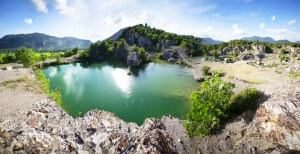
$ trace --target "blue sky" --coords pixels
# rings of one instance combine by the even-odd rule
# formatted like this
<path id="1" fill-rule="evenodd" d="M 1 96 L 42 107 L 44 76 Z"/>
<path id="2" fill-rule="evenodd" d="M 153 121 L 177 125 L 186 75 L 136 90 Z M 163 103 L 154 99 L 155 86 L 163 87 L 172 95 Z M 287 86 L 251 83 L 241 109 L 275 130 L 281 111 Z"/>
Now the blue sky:
<path id="1" fill-rule="evenodd" d="M 105 39 L 117 31 L 121 28 L 141 23 L 147 23 L 152 26 L 163 29 L 167 31 L 182 34 L 189 34 L 200 37 L 211 37 L 218 40 L 227 41 L 233 39 L 237 39 L 246 36 L 269 36 L 275 39 L 288 39 L 292 41 L 296 41 L 300 40 L 300 0 L 0 0 L 0 37 L 11 34 L 39 32 L 61 37 L 67 36 L 71 36 L 85 39 L 89 39 L 93 41 Z"/>

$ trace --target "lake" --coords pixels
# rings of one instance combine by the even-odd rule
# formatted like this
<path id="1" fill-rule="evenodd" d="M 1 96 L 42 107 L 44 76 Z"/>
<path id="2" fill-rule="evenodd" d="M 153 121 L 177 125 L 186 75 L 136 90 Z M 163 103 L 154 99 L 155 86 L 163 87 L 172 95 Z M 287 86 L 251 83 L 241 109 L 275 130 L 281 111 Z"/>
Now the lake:
<path id="1" fill-rule="evenodd" d="M 82 115 L 92 109 L 99 109 L 115 113 L 120 118 L 128 122 L 134 122 L 140 125 L 144 122 L 145 118 L 161 118 L 163 115 L 168 114 L 181 119 L 185 119 L 186 114 L 190 109 L 190 95 L 191 91 L 197 89 L 198 84 L 193 78 L 192 73 L 190 68 L 183 67 L 176 65 L 151 63 L 142 68 L 136 69 L 130 69 L 121 64 L 113 62 L 89 63 L 77 63 L 45 67 L 43 71 L 47 78 L 50 79 L 50 85 L 51 89 L 59 88 L 62 96 L 62 107 L 69 115 L 76 116 Z M 126 75 L 130 70 L 133 75 Z"/>

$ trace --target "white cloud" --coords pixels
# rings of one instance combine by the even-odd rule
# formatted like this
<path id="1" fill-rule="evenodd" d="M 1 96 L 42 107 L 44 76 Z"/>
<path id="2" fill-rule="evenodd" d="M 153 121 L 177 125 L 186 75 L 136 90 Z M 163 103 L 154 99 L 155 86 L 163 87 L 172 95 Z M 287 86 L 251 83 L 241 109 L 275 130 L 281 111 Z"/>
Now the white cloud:
<path id="1" fill-rule="evenodd" d="M 266 25 L 264 24 L 266 23 L 261 22 L 263 23 L 260 23 L 259 27 L 260 29 L 264 29 Z"/>
<path id="2" fill-rule="evenodd" d="M 244 0 L 246 4 L 247 3 L 253 1 L 251 0 Z"/>
<path id="3" fill-rule="evenodd" d="M 217 7 L 214 5 L 209 5 L 201 7 L 200 7 L 193 9 L 193 11 L 191 12 L 198 14 L 198 13 L 202 13 L 210 11 L 215 9 Z"/>
<path id="4" fill-rule="evenodd" d="M 288 29 L 284 28 L 280 29 L 272 28 L 274 29 L 267 29 L 266 31 L 273 34 L 278 35 L 279 35 L 283 34 L 288 33 Z"/>
<path id="5" fill-rule="evenodd" d="M 221 15 L 218 13 L 214 13 L 213 12 L 212 17 L 219 17 Z"/>
<path id="6" fill-rule="evenodd" d="M 294 18 L 292 21 L 291 19 L 288 23 L 288 25 L 292 25 L 296 23 L 296 20 Z"/>
<path id="7" fill-rule="evenodd" d="M 46 14 L 47 14 L 48 10 L 47 5 L 47 0 L 31 0 L 32 5 L 33 4 L 37 11 L 42 12 Z"/>
<path id="8" fill-rule="evenodd" d="M 58 10 L 60 14 L 68 15 L 71 14 L 75 13 L 75 9 L 69 6 L 68 5 L 68 1 L 66 0 L 52 0 L 53 4 L 53 6 L 54 6 L 56 10 Z"/>
<path id="9" fill-rule="evenodd" d="M 33 20 L 30 18 L 25 18 L 24 20 L 24 24 L 25 23 L 29 25 L 33 23 Z"/>
<path id="10" fill-rule="evenodd" d="M 276 19 L 276 16 L 274 14 L 271 19 L 273 23 Z"/>
<path id="11" fill-rule="evenodd" d="M 244 35 L 245 34 L 245 30 L 240 27 L 239 26 L 238 24 L 234 24 L 233 26 L 232 24 L 233 34 L 236 35 Z"/>

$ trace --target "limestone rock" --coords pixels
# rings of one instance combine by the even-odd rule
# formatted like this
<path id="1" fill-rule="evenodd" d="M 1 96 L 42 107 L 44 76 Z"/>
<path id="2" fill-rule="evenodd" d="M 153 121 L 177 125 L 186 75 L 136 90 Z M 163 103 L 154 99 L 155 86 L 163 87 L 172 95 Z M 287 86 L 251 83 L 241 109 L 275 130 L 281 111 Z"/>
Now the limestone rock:
<path id="1" fill-rule="evenodd" d="M 127 65 L 133 67 L 137 67 L 141 65 L 141 62 L 138 56 L 137 52 L 130 52 L 127 57 Z"/>
<path id="2" fill-rule="evenodd" d="M 266 139 L 270 141 L 287 147 L 294 150 L 300 150 L 300 90 L 300 79 L 295 79 L 297 80 L 292 80 L 288 82 L 285 86 L 281 87 L 272 97 L 261 105 L 257 111 L 254 121 L 255 126 L 259 129 L 261 134 L 266 137 Z"/>
<path id="3" fill-rule="evenodd" d="M 262 44 L 253 44 L 252 43 L 251 48 L 259 53 L 266 53 L 267 51 L 266 46 Z"/>

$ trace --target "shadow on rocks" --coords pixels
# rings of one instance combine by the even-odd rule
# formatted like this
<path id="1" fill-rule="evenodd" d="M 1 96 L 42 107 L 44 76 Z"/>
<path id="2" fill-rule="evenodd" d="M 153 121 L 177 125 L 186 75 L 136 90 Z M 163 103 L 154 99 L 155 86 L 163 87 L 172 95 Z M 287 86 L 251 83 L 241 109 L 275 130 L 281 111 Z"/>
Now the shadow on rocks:
<path id="1" fill-rule="evenodd" d="M 228 117 L 222 120 L 222 121 L 219 127 L 214 128 L 211 133 L 211 135 L 217 135 L 221 134 L 224 129 L 225 129 L 226 125 L 231 123 L 243 120 L 247 125 L 251 123 L 252 122 L 254 117 L 255 117 L 256 111 L 262 103 L 263 103 L 270 98 L 270 95 L 267 95 L 263 92 L 258 91 L 258 96 L 253 106 L 249 108 L 239 110 L 238 112 L 231 112 L 229 111 Z"/>

